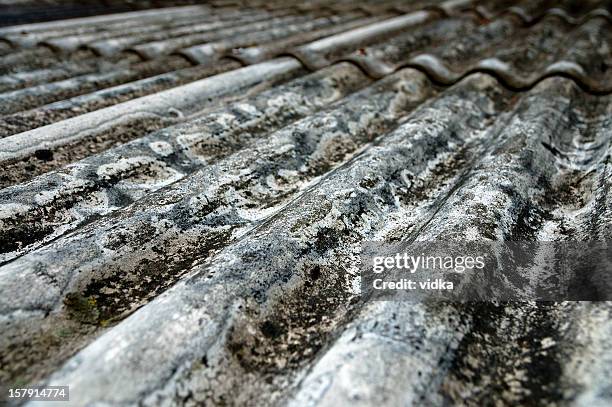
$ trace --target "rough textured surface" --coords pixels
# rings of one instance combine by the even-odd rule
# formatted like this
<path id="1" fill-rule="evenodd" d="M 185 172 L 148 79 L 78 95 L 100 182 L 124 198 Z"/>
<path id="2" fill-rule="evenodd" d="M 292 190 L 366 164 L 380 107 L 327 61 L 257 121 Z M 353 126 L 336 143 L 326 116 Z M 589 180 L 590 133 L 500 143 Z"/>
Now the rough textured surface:
<path id="1" fill-rule="evenodd" d="M 87 15 L 75 2 L 49 6 L 50 15 L 80 18 L 44 22 L 25 0 L 8 18 L 28 25 L 0 27 L 0 373 L 0 392 L 9 386 L 39 383 L 70 386 L 70 405 L 289 405 L 293 406 L 384 405 L 609 405 L 612 401 L 612 309 L 607 302 L 513 303 L 372 302 L 358 292 L 359 272 L 350 261 L 365 241 L 489 240 L 528 241 L 605 240 L 611 238 L 612 26 L 609 2 L 496 1 L 481 5 L 466 1 L 377 1 L 217 0 L 201 5 L 165 1 L 163 12 L 150 3 L 130 6 L 130 11 L 108 4 L 106 14 Z"/>

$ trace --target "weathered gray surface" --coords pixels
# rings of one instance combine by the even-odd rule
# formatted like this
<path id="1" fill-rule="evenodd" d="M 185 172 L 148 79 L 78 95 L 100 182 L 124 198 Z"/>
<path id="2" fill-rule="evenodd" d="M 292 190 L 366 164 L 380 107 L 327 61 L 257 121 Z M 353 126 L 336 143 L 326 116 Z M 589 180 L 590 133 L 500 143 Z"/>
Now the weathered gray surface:
<path id="1" fill-rule="evenodd" d="M 5 251 L 1 262 L 27 252 L 29 244 L 38 246 L 101 215 L 122 207 L 211 163 L 266 135 L 271 131 L 307 115 L 371 82 L 358 68 L 349 64 L 339 64 L 279 86 L 177 126 L 159 131 L 87 158 L 56 171 L 46 173 L 28 183 L 7 188 L 0 192 L 0 201 L 2 229 L 0 240 Z"/>
<path id="2" fill-rule="evenodd" d="M 368 240 L 607 240 L 612 234 L 612 171 L 611 20 L 605 2 L 496 1 L 477 6 L 468 1 L 379 2 L 274 0 L 217 0 L 205 6 L 172 8 L 168 14 L 143 12 L 78 19 L 67 24 L 37 23 L 24 28 L 0 28 L 0 35 L 11 47 L 0 64 L 3 105 L 0 120 L 0 285 L 0 391 L 7 385 L 38 383 L 70 386 L 71 405 L 287 405 L 296 406 L 381 405 L 609 405 L 612 401 L 612 309 L 608 302 L 508 303 L 372 302 L 360 294 L 358 270 L 348 259 Z"/>
<path id="3" fill-rule="evenodd" d="M 206 78 L 160 92 L 134 99 L 52 124 L 0 139 L 0 163 L 8 172 L 2 178 L 2 186 L 26 180 L 37 174 L 87 155 L 87 149 L 93 144 L 106 144 L 99 151 L 112 145 L 118 139 L 124 141 L 144 135 L 148 132 L 177 123 L 206 106 L 216 103 L 223 98 L 233 95 L 266 81 L 275 81 L 292 76 L 302 68 L 298 62 L 290 58 L 280 58 L 227 72 L 212 78 Z M 37 158 L 37 152 L 42 150 L 50 156 L 49 160 Z"/>

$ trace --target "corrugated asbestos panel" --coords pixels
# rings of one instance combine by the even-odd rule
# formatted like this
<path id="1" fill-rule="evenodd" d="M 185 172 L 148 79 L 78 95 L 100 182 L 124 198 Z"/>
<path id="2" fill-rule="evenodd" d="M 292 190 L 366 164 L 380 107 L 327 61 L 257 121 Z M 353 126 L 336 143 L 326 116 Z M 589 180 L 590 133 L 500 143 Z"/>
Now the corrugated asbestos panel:
<path id="1" fill-rule="evenodd" d="M 612 307 L 609 302 L 509 303 L 430 303 L 370 302 L 347 288 L 356 278 L 346 261 L 364 241 L 492 240 L 521 241 L 607 240 L 611 238 L 612 20 L 609 1 L 495 1 L 484 4 L 468 1 L 299 1 L 219 0 L 196 5 L 158 4 L 167 7 L 37 23 L 27 5 L 14 5 L 28 25 L 0 27 L 0 389 L 29 384 L 70 385 L 70 405 L 471 405 L 609 405 L 612 401 Z M 68 16 L 78 15 L 48 4 Z"/>

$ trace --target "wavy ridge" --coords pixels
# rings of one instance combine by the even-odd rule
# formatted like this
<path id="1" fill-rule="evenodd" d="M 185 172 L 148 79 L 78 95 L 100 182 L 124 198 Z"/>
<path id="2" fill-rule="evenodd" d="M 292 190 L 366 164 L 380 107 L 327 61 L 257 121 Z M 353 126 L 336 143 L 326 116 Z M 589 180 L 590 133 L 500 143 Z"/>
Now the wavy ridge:
<path id="1" fill-rule="evenodd" d="M 443 59 L 428 53 L 422 53 L 411 58 L 406 62 L 395 65 L 389 64 L 372 57 L 351 55 L 335 58 L 330 60 L 317 53 L 306 50 L 301 46 L 273 54 L 273 57 L 290 56 L 299 60 L 306 69 L 314 71 L 338 62 L 350 62 L 355 64 L 369 76 L 377 80 L 403 68 L 410 67 L 425 73 L 433 82 L 446 86 L 452 85 L 469 75 L 475 73 L 484 73 L 493 76 L 509 89 L 515 91 L 527 91 L 546 78 L 557 76 L 568 78 L 576 83 L 581 89 L 590 94 L 597 95 L 607 95 L 612 93 L 612 83 L 601 83 L 591 78 L 586 72 L 585 67 L 575 61 L 557 60 L 532 75 L 525 75 L 515 70 L 508 64 L 497 58 L 483 58 L 473 63 L 459 72 L 453 71 Z M 530 17 L 521 9 L 517 7 L 513 7 L 498 14 L 494 19 L 499 19 L 509 14 L 518 16 L 524 27 L 532 27 L 546 18 L 555 17 L 559 18 L 570 26 L 579 27 L 596 18 L 601 18 L 612 24 L 612 16 L 607 10 L 599 8 L 592 11 L 579 18 L 574 18 L 561 8 L 551 8 L 535 17 Z M 256 61 L 231 53 L 225 53 L 220 57 L 233 59 L 245 65 Z M 435 10 L 444 14 L 449 14 L 443 7 L 431 7 L 427 10 Z M 486 18 L 477 7 L 469 10 L 478 16 Z"/>
<path id="2" fill-rule="evenodd" d="M 579 26 L 594 18 L 602 18 L 612 24 L 612 15 L 608 10 L 601 8 L 597 8 L 577 18 L 570 15 L 567 11 L 562 8 L 558 7 L 549 8 L 539 15 L 534 17 L 527 14 L 524 9 L 516 6 L 511 7 L 497 14 L 488 13 L 483 7 L 478 6 L 469 10 L 470 12 L 474 12 L 481 18 L 488 20 L 494 20 L 509 15 L 513 15 L 521 19 L 525 26 L 531 26 L 536 24 L 546 17 L 554 16 L 560 18 L 568 25 Z"/>
<path id="3" fill-rule="evenodd" d="M 444 60 L 433 55 L 425 53 L 411 58 L 408 62 L 395 66 L 366 58 L 352 57 L 341 58 L 333 62 L 350 62 L 355 64 L 369 76 L 378 79 L 404 68 L 409 67 L 421 71 L 433 82 L 440 85 L 451 86 L 468 76 L 475 73 L 484 73 L 496 78 L 500 83 L 510 90 L 521 92 L 529 90 L 545 79 L 556 76 L 570 79 L 585 92 L 597 96 L 604 96 L 612 93 L 612 85 L 601 86 L 586 75 L 582 66 L 572 61 L 560 60 L 550 64 L 538 72 L 531 75 L 525 76 L 513 71 L 508 64 L 496 58 L 484 58 L 472 64 L 459 72 L 453 71 Z"/>

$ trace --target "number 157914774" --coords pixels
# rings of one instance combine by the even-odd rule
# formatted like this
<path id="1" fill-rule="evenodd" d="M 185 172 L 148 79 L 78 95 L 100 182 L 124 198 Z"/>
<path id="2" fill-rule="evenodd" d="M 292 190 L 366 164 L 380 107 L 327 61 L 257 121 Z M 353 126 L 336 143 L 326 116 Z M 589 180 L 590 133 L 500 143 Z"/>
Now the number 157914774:
<path id="1" fill-rule="evenodd" d="M 69 390 L 68 386 L 48 386 L 46 387 L 31 387 L 9 388 L 8 391 L 8 399 L 36 400 L 37 401 L 69 401 Z"/>

